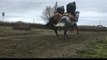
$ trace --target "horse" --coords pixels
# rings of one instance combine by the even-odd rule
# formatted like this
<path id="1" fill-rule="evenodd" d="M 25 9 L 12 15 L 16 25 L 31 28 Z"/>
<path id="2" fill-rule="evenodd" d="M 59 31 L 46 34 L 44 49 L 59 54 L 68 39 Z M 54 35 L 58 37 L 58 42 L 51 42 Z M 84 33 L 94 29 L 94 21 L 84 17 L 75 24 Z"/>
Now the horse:
<path id="1" fill-rule="evenodd" d="M 48 24 L 54 31 L 56 34 L 56 36 L 58 36 L 58 32 L 57 31 L 59 27 L 63 29 L 64 31 L 64 39 L 66 39 L 68 37 L 67 32 L 68 31 L 70 30 L 71 32 L 75 30 L 76 29 L 77 30 L 77 34 L 79 34 L 79 32 L 78 27 L 76 22 L 78 21 L 79 15 L 80 12 L 76 11 L 78 12 L 75 12 L 75 19 L 70 20 L 72 19 L 68 18 L 70 17 L 66 15 L 60 16 L 62 17 L 56 18 L 59 20 L 54 20 L 54 17 L 51 17 Z M 57 23 L 54 22 L 57 21 Z"/>
<path id="2" fill-rule="evenodd" d="M 51 17 L 50 16 L 49 22 L 45 25 L 47 26 L 51 29 L 55 31 L 54 32 L 56 33 L 56 36 L 58 36 L 57 29 L 57 27 L 53 26 L 57 24 L 61 17 L 61 14 L 57 13 L 56 14 Z"/>

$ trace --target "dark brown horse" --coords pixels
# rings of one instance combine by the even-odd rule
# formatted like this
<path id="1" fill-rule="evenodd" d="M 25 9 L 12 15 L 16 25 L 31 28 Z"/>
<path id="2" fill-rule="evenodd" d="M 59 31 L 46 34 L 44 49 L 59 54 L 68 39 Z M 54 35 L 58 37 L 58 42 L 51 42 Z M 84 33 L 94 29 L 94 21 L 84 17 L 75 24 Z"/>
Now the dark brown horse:
<path id="1" fill-rule="evenodd" d="M 58 36 L 57 29 L 58 28 L 53 25 L 56 25 L 58 23 L 61 18 L 62 15 L 58 13 L 57 12 L 54 16 L 50 17 L 49 21 L 47 25 L 48 27 L 49 25 L 49 28 L 53 29 L 57 36 Z"/>

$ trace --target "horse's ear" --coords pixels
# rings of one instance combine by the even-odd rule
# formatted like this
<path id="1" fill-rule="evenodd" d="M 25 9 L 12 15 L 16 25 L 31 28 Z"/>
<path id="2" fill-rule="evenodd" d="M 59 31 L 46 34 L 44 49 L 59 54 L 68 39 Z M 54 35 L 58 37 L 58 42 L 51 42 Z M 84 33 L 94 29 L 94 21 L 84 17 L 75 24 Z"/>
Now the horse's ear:
<path id="1" fill-rule="evenodd" d="M 76 11 L 76 13 L 81 13 L 78 11 Z"/>
<path id="2" fill-rule="evenodd" d="M 80 13 L 79 11 L 78 13 Z"/>
<path id="3" fill-rule="evenodd" d="M 79 13 L 80 13 L 80 11 L 76 11 Z"/>

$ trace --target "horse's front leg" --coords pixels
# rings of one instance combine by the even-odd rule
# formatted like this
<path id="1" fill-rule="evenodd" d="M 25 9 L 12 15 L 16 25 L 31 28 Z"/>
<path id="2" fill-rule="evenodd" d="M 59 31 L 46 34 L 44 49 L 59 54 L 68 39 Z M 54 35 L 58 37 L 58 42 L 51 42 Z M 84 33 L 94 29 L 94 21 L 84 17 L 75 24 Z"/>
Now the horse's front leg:
<path id="1" fill-rule="evenodd" d="M 64 40 L 68 37 L 67 32 L 67 30 L 64 30 Z"/>
<path id="2" fill-rule="evenodd" d="M 77 35 L 79 35 L 79 30 L 77 24 L 75 22 L 74 27 L 75 25 Z"/>
<path id="3" fill-rule="evenodd" d="M 79 35 L 79 30 L 77 26 L 76 29 L 77 35 Z"/>
<path id="4" fill-rule="evenodd" d="M 57 36 L 58 36 L 57 27 L 54 27 L 54 31 L 56 35 Z"/>

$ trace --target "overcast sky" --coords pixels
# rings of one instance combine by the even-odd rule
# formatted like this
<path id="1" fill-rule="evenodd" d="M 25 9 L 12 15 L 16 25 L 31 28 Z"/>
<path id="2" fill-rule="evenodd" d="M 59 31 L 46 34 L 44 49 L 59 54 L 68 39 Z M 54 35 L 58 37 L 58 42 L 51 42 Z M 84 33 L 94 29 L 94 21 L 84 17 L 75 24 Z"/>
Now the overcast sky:
<path id="1" fill-rule="evenodd" d="M 106 24 L 107 20 L 106 21 L 107 13 L 107 0 L 4 0 L 0 0 L 0 11 L 1 15 L 0 16 L 0 20 L 2 20 L 2 12 L 5 12 L 5 17 L 4 21 L 19 21 L 28 22 L 32 23 L 34 19 L 35 21 L 35 23 L 40 23 L 44 24 L 46 23 L 45 20 L 44 20 L 41 18 L 43 10 L 46 8 L 44 7 L 51 5 L 49 6 L 53 6 L 54 5 L 56 1 L 58 2 L 58 6 L 60 6 L 64 5 L 66 9 L 66 5 L 70 2 L 75 1 L 77 6 L 77 10 L 80 11 L 80 15 L 78 23 L 78 25 L 98 25 L 100 20 L 101 22 L 101 24 L 105 26 L 107 26 L 107 22 Z"/>

